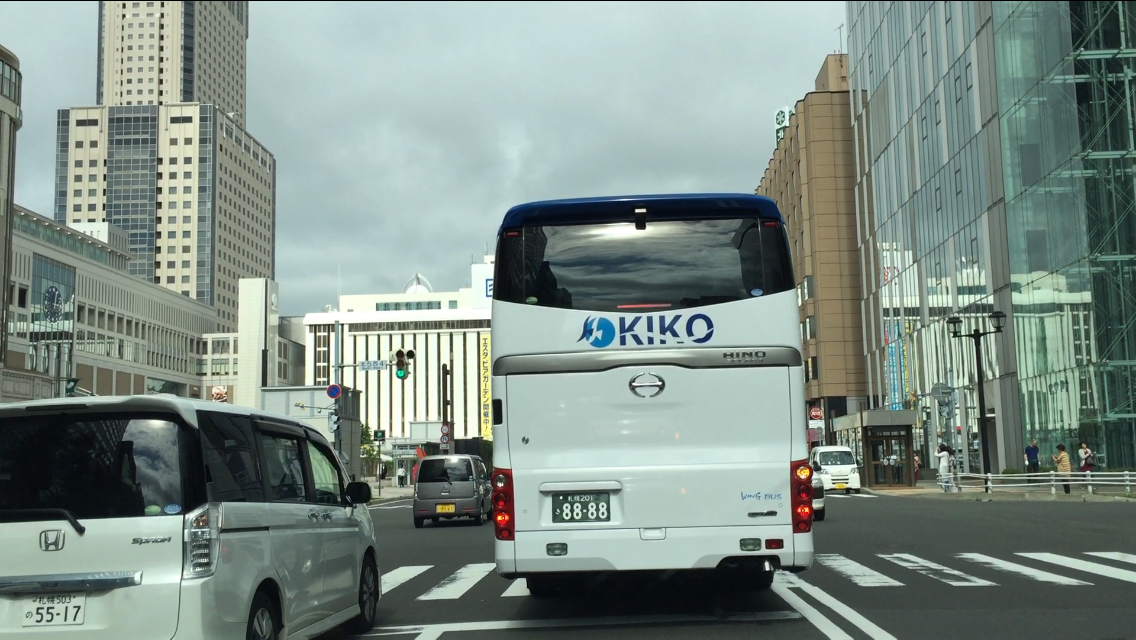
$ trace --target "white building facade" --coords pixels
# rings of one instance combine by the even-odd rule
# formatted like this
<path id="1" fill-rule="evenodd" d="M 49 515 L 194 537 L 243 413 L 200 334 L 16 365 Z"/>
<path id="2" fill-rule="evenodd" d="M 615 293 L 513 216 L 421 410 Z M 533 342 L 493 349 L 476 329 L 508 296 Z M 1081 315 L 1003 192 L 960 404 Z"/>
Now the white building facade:
<path id="1" fill-rule="evenodd" d="M 455 292 L 434 293 L 425 277 L 415 274 L 401 294 L 340 296 L 340 311 L 329 310 L 304 316 L 307 329 L 306 385 L 341 384 L 362 391 L 360 416 L 369 429 L 385 430 L 388 438 L 410 438 L 410 423 L 442 420 L 441 365 L 446 364 L 452 372 L 452 434 L 454 439 L 491 438 L 489 367 L 493 256 L 486 256 L 482 262 L 471 265 L 471 286 Z M 361 372 L 357 364 L 369 360 L 387 360 L 399 349 L 414 352 L 409 379 L 398 380 L 392 369 Z"/>
<path id="2" fill-rule="evenodd" d="M 204 357 L 207 398 L 250 408 L 262 408 L 263 389 L 273 387 L 293 387 L 303 384 L 305 351 L 302 319 L 281 317 L 279 313 L 279 284 L 269 279 L 244 279 L 239 282 L 239 318 L 237 332 L 207 334 L 203 337 L 208 350 Z"/>

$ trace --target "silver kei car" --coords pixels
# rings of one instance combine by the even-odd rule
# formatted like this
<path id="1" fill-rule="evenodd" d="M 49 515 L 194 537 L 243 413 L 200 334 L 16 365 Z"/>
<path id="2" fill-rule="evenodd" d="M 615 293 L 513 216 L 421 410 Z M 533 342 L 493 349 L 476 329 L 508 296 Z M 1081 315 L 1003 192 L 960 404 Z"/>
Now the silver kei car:
<path id="1" fill-rule="evenodd" d="M 435 523 L 442 519 L 469 517 L 480 527 L 492 514 L 489 473 L 482 459 L 477 455 L 461 454 L 457 455 L 437 455 L 424 457 L 419 462 L 413 505 L 414 526 L 420 529 L 427 518 Z"/>

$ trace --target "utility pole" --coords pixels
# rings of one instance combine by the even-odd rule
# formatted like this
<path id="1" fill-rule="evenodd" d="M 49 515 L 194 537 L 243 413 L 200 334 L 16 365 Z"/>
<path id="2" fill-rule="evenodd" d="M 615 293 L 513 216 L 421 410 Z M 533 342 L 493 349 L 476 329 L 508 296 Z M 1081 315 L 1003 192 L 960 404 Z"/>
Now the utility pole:
<path id="1" fill-rule="evenodd" d="M 342 387 L 343 382 L 342 349 L 342 327 L 341 322 L 337 319 L 334 325 L 334 331 L 332 349 L 332 383 Z M 341 428 L 337 428 L 333 434 L 335 442 L 335 449 L 341 453 L 343 452 L 343 440 Z M 342 406 L 342 395 L 335 399 L 335 415 L 341 420 L 343 413 L 341 410 Z M 342 422 L 337 421 L 338 425 L 342 425 Z"/>
<path id="2" fill-rule="evenodd" d="M 444 363 L 441 366 L 441 382 L 439 387 L 441 419 L 443 427 L 442 431 L 443 437 L 449 441 L 441 445 L 442 453 L 447 454 L 452 451 L 452 429 L 449 429 L 451 415 L 449 394 L 450 390 L 449 382 L 450 382 L 452 375 L 448 364 Z"/>

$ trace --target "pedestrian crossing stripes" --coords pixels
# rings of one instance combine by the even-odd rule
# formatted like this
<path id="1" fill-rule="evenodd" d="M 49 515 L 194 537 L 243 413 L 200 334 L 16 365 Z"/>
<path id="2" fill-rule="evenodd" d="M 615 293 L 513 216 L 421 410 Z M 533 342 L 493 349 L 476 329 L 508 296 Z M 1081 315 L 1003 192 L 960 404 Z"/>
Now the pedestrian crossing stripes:
<path id="1" fill-rule="evenodd" d="M 467 592 L 483 578 L 496 568 L 495 563 L 480 563 L 466 565 L 418 598 L 418 600 L 447 600 L 458 599 Z"/>
<path id="2" fill-rule="evenodd" d="M 1108 551 L 1063 555 L 1044 552 L 1016 552 L 1008 557 L 969 552 L 953 554 L 941 562 L 907 553 L 865 554 L 854 559 L 840 554 L 817 553 L 813 569 L 800 576 L 807 582 L 824 579 L 820 574 L 830 572 L 854 587 L 878 588 L 911 586 L 915 581 L 928 579 L 951 587 L 983 588 L 1013 586 L 1013 582 L 1022 580 L 1062 588 L 1104 586 L 1114 586 L 1116 581 L 1136 584 L 1136 570 L 1113 565 L 1136 565 L 1136 554 Z M 477 590 L 477 597 L 498 597 L 513 598 L 530 596 L 526 582 L 523 578 L 507 582 L 503 580 L 486 580 L 486 576 L 496 575 L 494 563 L 473 563 L 445 572 L 433 565 L 400 566 L 382 575 L 382 589 L 384 596 L 394 591 L 397 598 L 413 598 L 419 601 L 458 600 Z"/>
<path id="3" fill-rule="evenodd" d="M 869 568 L 861 564 L 837 554 L 817 554 L 815 559 L 821 565 L 847 578 L 858 586 L 867 587 L 904 586 L 902 583 Z"/>
<path id="4" fill-rule="evenodd" d="M 913 570 L 924 575 L 946 583 L 952 586 L 964 587 L 971 586 L 996 586 L 995 583 L 974 577 L 954 569 L 908 554 L 880 554 L 881 557 L 902 567 Z"/>

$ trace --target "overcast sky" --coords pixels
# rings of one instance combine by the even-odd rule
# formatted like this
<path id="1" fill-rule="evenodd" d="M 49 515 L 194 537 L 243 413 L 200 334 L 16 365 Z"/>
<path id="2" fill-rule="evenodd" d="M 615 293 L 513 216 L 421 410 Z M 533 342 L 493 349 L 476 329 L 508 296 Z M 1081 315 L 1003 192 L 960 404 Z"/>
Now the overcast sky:
<path id="1" fill-rule="evenodd" d="M 335 302 L 339 266 L 343 293 L 396 293 L 418 271 L 440 291 L 469 285 L 469 263 L 492 245 L 501 216 L 513 204 L 551 198 L 662 192 L 719 191 L 753 192 L 774 148 L 773 113 L 809 92 L 825 55 L 839 48 L 844 2 L 692 2 L 567 4 L 326 2 L 321 4 L 254 1 L 250 11 L 247 129 L 276 155 L 277 166 L 277 272 L 284 314 L 301 314 Z M 24 80 L 24 125 L 18 139 L 16 199 L 23 206 L 51 216 L 56 109 L 94 104 L 96 96 L 97 2 L 4 2 L 0 2 L 0 43 L 20 57 Z"/>

